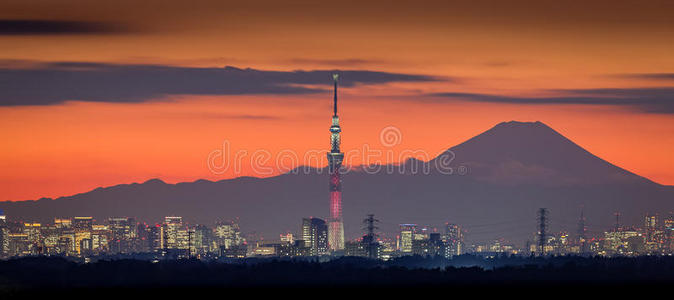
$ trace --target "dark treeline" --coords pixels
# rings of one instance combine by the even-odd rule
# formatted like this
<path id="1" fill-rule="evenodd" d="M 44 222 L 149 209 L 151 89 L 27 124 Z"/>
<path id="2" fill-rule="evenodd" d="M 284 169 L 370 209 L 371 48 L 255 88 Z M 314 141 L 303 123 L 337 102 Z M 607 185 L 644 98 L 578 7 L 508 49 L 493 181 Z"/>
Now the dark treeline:
<path id="1" fill-rule="evenodd" d="M 552 257 L 548 258 L 504 257 L 488 259 L 465 255 L 451 260 L 416 257 L 405 257 L 387 262 L 349 257 L 340 258 L 321 263 L 309 260 L 252 259 L 227 262 L 190 260 L 166 260 L 155 262 L 131 259 L 103 260 L 85 264 L 63 258 L 49 257 L 27 257 L 0 261 L 0 291 L 5 292 L 79 289 L 156 288 L 172 288 L 275 287 L 313 287 L 334 286 L 353 287 L 376 286 L 441 286 L 506 285 L 511 286 L 541 284 L 549 285 L 564 284 L 582 285 L 651 284 L 674 283 L 674 257 L 603 258 L 599 257 Z M 463 263 L 468 267 L 455 267 Z"/>

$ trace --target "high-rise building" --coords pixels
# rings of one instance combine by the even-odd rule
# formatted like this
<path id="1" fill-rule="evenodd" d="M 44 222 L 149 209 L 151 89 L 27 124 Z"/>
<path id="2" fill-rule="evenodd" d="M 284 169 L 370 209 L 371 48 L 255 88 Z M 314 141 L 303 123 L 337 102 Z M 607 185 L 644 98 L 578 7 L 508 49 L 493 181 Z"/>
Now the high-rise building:
<path id="1" fill-rule="evenodd" d="M 438 233 L 429 233 L 426 238 L 426 235 L 420 235 L 424 238 L 415 238 L 412 242 L 412 252 L 414 255 L 427 256 L 446 256 L 445 244 L 442 239 L 441 235 Z"/>
<path id="2" fill-rule="evenodd" d="M 626 228 L 619 228 L 619 230 L 606 232 L 604 233 L 603 248 L 603 255 L 613 256 L 614 255 L 625 255 L 630 256 L 643 254 L 645 243 L 644 236 L 640 233 L 638 231 Z"/>
<path id="3" fill-rule="evenodd" d="M 54 225 L 56 228 L 63 229 L 71 228 L 72 226 L 72 220 L 68 218 L 55 218 L 54 221 Z"/>
<path id="4" fill-rule="evenodd" d="M 248 244 L 241 234 L 238 222 L 233 220 L 228 222 L 220 222 L 216 224 L 215 233 L 216 244 L 218 246 L 221 257 L 236 258 L 242 258 L 247 256 L 248 252 Z M 258 240 L 253 236 L 248 236 L 248 238 L 252 238 L 254 240 Z"/>
<path id="5" fill-rule="evenodd" d="M 445 256 L 450 257 L 456 255 L 460 255 L 463 253 L 464 243 L 464 238 L 460 226 L 456 224 L 446 223 L 445 226 L 445 232 L 442 238 L 446 245 L 446 251 Z"/>
<path id="6" fill-rule="evenodd" d="M 164 249 L 188 249 L 189 238 L 187 229 L 183 225 L 182 221 L 182 217 L 171 216 L 167 216 L 164 223 L 162 227 L 162 244 Z"/>
<path id="7" fill-rule="evenodd" d="M 9 255 L 9 232 L 10 234 L 9 228 L 7 228 L 6 220 L 6 216 L 2 210 L 0 210 L 0 258 L 5 257 Z"/>
<path id="8" fill-rule="evenodd" d="M 41 231 L 42 244 L 44 248 L 43 251 L 44 254 L 57 254 L 62 253 L 57 247 L 60 236 L 63 230 L 58 228 L 54 225 L 45 225 L 47 226 L 42 226 Z"/>
<path id="9" fill-rule="evenodd" d="M 10 232 L 8 236 L 9 236 L 9 256 L 20 256 L 36 254 L 37 253 L 32 252 L 32 246 L 31 248 L 32 243 L 28 240 L 28 234 L 24 233 L 14 233 Z"/>
<path id="10" fill-rule="evenodd" d="M 74 231 L 74 249 L 77 254 L 82 254 L 83 250 L 91 250 L 91 237 L 93 226 L 93 218 L 88 216 L 82 217 L 74 217 L 72 221 L 72 227 Z"/>
<path id="11" fill-rule="evenodd" d="M 62 231 L 59 236 L 55 252 L 60 253 L 67 255 L 76 254 L 75 241 L 75 235 L 74 231 L 67 230 L 69 231 Z"/>
<path id="12" fill-rule="evenodd" d="M 656 254 L 666 250 L 667 248 L 665 244 L 667 240 L 665 231 L 661 230 L 658 226 L 657 213 L 652 215 L 647 215 L 645 219 L 644 229 L 645 241 L 646 250 L 650 253 Z"/>
<path id="13" fill-rule="evenodd" d="M 8 256 L 10 251 L 9 245 L 10 243 L 9 235 L 10 233 L 9 229 L 1 224 L 0 225 L 0 258 L 2 258 Z"/>
<path id="14" fill-rule="evenodd" d="M 647 215 L 645 218 L 644 226 L 646 242 L 649 243 L 654 242 L 655 234 L 655 233 L 657 229 L 657 219 L 656 215 Z"/>
<path id="15" fill-rule="evenodd" d="M 33 244 L 36 245 L 40 244 L 41 240 L 41 224 L 39 223 L 34 223 L 26 222 L 28 223 L 24 223 L 24 228 L 23 233 L 25 233 L 28 237 L 28 241 Z"/>
<path id="16" fill-rule="evenodd" d="M 229 249 L 243 244 L 244 240 L 241 235 L 239 226 L 237 222 L 233 221 L 227 222 L 220 222 L 216 224 L 215 231 L 215 238 L 217 246 L 224 249 Z"/>
<path id="17" fill-rule="evenodd" d="M 147 223 L 143 222 L 138 222 L 136 226 L 135 225 L 136 237 L 134 244 L 133 249 L 137 252 L 143 253 L 152 251 L 153 250 L 150 246 L 149 239 L 150 241 L 150 234 L 151 230 Z"/>
<path id="18" fill-rule="evenodd" d="M 96 253 L 110 252 L 109 243 L 111 233 L 107 225 L 94 224 L 92 228 L 91 241 L 91 250 Z"/>
<path id="19" fill-rule="evenodd" d="M 329 237 L 328 228 L 324 220 L 317 218 L 304 218 L 302 224 L 302 238 L 304 242 L 305 247 L 309 248 L 310 255 L 315 256 L 328 254 L 329 250 L 328 235 Z"/>
<path id="20" fill-rule="evenodd" d="M 147 247 L 152 251 L 156 252 L 162 250 L 164 246 L 163 245 L 163 239 L 164 241 L 162 226 L 159 224 L 155 224 L 157 225 L 151 226 L 147 229 L 148 231 Z"/>
<path id="21" fill-rule="evenodd" d="M 416 232 L 416 224 L 400 224 L 400 232 L 398 238 L 398 248 L 400 252 L 405 253 L 412 253 L 413 249 L 412 248 L 412 242 L 415 238 Z"/>
<path id="22" fill-rule="evenodd" d="M 89 216 L 85 216 L 87 217 L 74 217 L 72 221 L 72 226 L 75 230 L 84 231 L 91 231 L 93 226 L 93 218 Z"/>
<path id="23" fill-rule="evenodd" d="M 133 218 L 123 217 L 108 218 L 108 224 L 111 235 L 111 240 L 109 241 L 110 251 L 113 253 L 130 253 L 134 251 L 134 244 L 137 233 L 135 221 Z"/>
<path id="24" fill-rule="evenodd" d="M 345 242 L 345 255 L 348 256 L 364 257 L 368 257 L 367 245 L 361 241 L 349 241 Z"/>
<path id="25" fill-rule="evenodd" d="M 328 166 L 330 177 L 330 182 L 329 186 L 330 192 L 330 213 L 328 239 L 329 248 L 333 251 L 339 251 L 344 249 L 344 231 L 342 217 L 342 193 L 341 186 L 342 184 L 340 171 L 344 156 L 340 149 L 341 139 L 341 128 L 339 124 L 339 118 L 337 112 L 337 96 L 338 74 L 333 74 L 334 88 L 334 103 L 332 121 L 330 129 L 331 137 L 331 151 L 327 154 L 328 162 Z"/>
<path id="26" fill-rule="evenodd" d="M 190 251 L 191 255 L 202 255 L 210 252 L 212 248 L 212 230 L 204 225 L 197 225 L 191 230 L 190 241 Z"/>
<path id="27" fill-rule="evenodd" d="M 300 233 L 301 238 L 304 242 L 304 244 L 307 248 L 311 248 L 312 244 L 312 231 L 311 218 L 303 218 L 302 221 L 302 225 Z"/>
<path id="28" fill-rule="evenodd" d="M 577 236 L 578 252 L 582 254 L 587 253 L 588 249 L 587 248 L 587 233 L 586 220 L 584 216 L 584 212 L 581 210 L 580 218 L 578 223 Z"/>
<path id="29" fill-rule="evenodd" d="M 294 237 L 292 233 L 286 233 L 284 234 L 280 234 L 280 240 L 281 242 L 286 243 L 293 244 L 294 242 Z"/>
<path id="30" fill-rule="evenodd" d="M 672 254 L 674 250 L 674 218 L 671 213 L 670 213 L 669 217 L 664 220 L 664 228 L 665 244 L 664 246 L 665 250 L 668 254 Z"/>

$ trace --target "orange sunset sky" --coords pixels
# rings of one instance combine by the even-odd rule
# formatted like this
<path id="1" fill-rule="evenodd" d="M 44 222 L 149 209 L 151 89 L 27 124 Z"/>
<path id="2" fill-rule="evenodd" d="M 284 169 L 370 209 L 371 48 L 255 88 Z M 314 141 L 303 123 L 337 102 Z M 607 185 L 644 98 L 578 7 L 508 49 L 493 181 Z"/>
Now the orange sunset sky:
<path id="1" fill-rule="evenodd" d="M 394 125 L 402 134 L 401 142 L 390 150 L 421 149 L 434 155 L 505 121 L 541 121 L 604 160 L 662 184 L 674 185 L 674 1 L 410 1 L 102 1 L 66 0 L 56 1 L 3 0 L 0 9 L 0 200 L 23 200 L 70 195 L 99 187 L 158 178 L 171 183 L 201 179 L 218 180 L 257 173 L 245 164 L 241 170 L 214 174 L 207 166 L 207 157 L 227 141 L 233 150 L 305 153 L 310 150 L 328 150 L 331 109 L 331 70 L 340 70 L 345 85 L 340 90 L 340 114 L 343 131 L 343 151 L 361 149 L 365 143 L 376 149 L 389 150 L 379 142 L 381 128 Z M 307 71 L 310 78 L 297 80 L 295 70 Z M 232 66 L 223 78 L 218 76 L 225 66 Z M 361 164 L 362 160 L 354 156 L 347 164 Z"/>

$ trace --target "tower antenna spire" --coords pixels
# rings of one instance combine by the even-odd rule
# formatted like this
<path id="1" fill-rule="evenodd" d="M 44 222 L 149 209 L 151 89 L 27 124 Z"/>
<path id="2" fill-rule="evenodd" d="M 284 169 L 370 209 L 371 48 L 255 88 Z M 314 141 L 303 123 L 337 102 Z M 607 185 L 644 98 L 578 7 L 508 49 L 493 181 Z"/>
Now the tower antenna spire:
<path id="1" fill-rule="evenodd" d="M 336 74 L 332 74 L 333 79 L 334 83 L 334 116 L 337 116 L 337 96 L 338 80 L 339 74 L 335 73 Z"/>

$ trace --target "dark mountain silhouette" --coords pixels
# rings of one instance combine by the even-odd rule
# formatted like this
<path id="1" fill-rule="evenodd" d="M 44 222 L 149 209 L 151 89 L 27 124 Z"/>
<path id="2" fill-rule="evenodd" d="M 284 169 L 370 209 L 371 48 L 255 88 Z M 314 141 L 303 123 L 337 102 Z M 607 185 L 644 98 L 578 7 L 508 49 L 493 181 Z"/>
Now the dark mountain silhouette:
<path id="1" fill-rule="evenodd" d="M 648 180 L 611 164 L 585 150 L 543 123 L 539 122 L 522 122 L 513 121 L 501 123 L 489 130 L 449 150 L 454 153 L 456 162 L 468 168 L 472 177 L 494 183 L 501 184 L 533 183 L 556 186 L 571 185 L 582 185 L 604 183 L 653 183 Z M 445 153 L 439 159 L 452 154 Z"/>
<path id="2" fill-rule="evenodd" d="M 551 231 L 565 230 L 574 235 L 582 205 L 591 234 L 614 227 L 613 212 L 620 211 L 623 224 L 642 224 L 645 212 L 658 212 L 661 216 L 673 209 L 674 188 L 657 184 L 613 165 L 591 154 L 542 123 L 504 122 L 429 161 L 430 173 L 412 172 L 410 166 L 424 163 L 413 159 L 402 165 L 403 172 L 386 172 L 386 167 L 375 173 L 358 170 L 350 171 L 343 175 L 344 218 L 347 238 L 355 238 L 361 235 L 361 222 L 367 213 L 374 213 L 381 222 L 381 230 L 391 238 L 401 222 L 440 227 L 447 221 L 465 226 L 467 241 L 479 242 L 501 237 L 520 243 L 532 238 L 536 228 L 536 210 L 541 207 L 549 208 Z M 244 177 L 213 182 L 204 180 L 186 183 L 167 184 L 157 179 L 138 184 L 125 184 L 103 188 L 72 196 L 34 201 L 0 202 L 0 206 L 10 218 L 48 222 L 55 216 L 90 215 L 101 221 L 110 216 L 132 216 L 142 220 L 156 222 L 168 215 L 181 215 L 189 222 L 210 224 L 218 220 L 238 218 L 244 232 L 259 232 L 269 239 L 278 238 L 279 233 L 289 230 L 297 233 L 303 216 L 325 217 L 328 213 L 328 176 L 324 169 L 312 169 L 308 172 L 297 171 L 269 178 Z"/>

